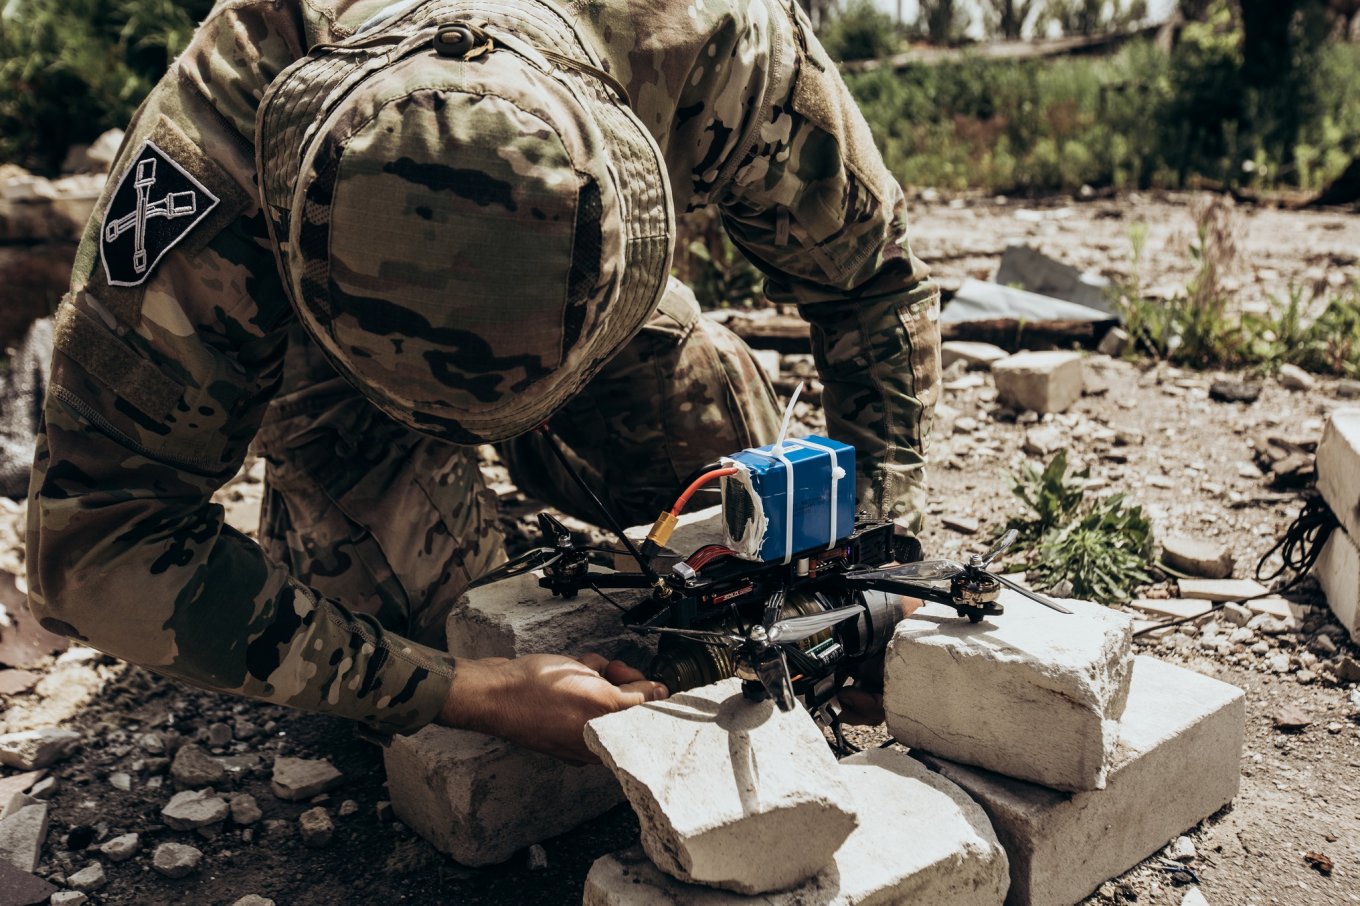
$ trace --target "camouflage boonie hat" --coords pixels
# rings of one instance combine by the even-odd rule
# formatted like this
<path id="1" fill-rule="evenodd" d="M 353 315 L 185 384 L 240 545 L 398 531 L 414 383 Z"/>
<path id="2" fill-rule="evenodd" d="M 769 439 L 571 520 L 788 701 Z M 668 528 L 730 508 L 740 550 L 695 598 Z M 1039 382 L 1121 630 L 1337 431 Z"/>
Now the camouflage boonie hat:
<path id="1" fill-rule="evenodd" d="M 664 289 L 674 240 L 674 216 L 661 152 L 628 105 L 626 96 L 558 9 L 540 0 L 501 0 L 495 5 L 437 1 L 397 4 L 343 43 L 320 47 L 277 77 L 262 102 L 258 121 L 257 160 L 271 231 L 285 283 L 302 324 L 345 376 L 379 408 L 418 431 L 463 444 L 507 439 L 537 426 L 575 394 L 643 326 Z"/>

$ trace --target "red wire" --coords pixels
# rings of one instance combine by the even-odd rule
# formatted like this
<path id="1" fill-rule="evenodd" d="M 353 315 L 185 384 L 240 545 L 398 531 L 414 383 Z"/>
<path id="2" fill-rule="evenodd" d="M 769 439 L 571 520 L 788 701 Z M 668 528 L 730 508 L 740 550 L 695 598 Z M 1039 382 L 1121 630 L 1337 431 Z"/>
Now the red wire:
<path id="1" fill-rule="evenodd" d="M 728 467 L 709 471 L 698 478 L 682 493 L 671 510 L 672 516 L 680 516 L 692 495 L 698 491 L 702 486 L 715 479 L 735 474 L 740 470 L 734 467 Z"/>

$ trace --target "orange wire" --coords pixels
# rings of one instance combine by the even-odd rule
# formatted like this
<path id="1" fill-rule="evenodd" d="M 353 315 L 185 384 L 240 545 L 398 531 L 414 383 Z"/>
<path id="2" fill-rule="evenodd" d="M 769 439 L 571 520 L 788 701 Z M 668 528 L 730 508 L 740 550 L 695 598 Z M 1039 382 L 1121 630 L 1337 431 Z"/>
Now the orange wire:
<path id="1" fill-rule="evenodd" d="M 728 467 L 709 471 L 698 478 L 682 493 L 670 511 L 673 516 L 680 516 L 691 497 L 704 485 L 713 480 L 738 473 L 739 469 L 734 467 Z"/>

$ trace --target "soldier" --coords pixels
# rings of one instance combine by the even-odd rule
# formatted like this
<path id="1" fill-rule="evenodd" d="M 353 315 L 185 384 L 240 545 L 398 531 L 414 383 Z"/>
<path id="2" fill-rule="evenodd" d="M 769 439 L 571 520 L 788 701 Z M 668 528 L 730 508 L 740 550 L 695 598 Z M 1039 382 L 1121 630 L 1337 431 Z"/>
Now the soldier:
<path id="1" fill-rule="evenodd" d="M 471 661 L 441 651 L 443 618 L 470 581 L 503 559 L 493 497 L 482 484 L 474 445 L 500 441 L 517 478 L 534 492 L 581 512 L 528 432 L 549 418 L 583 469 L 632 520 L 649 519 L 688 471 L 718 455 L 772 439 L 776 412 L 770 387 L 739 340 L 700 316 L 691 293 L 668 279 L 677 212 L 716 204 L 732 240 L 765 271 L 770 298 L 794 304 L 810 323 L 830 433 L 858 449 L 860 506 L 913 528 L 921 515 L 925 433 L 938 388 L 938 295 L 905 240 L 905 203 L 835 69 L 792 0 L 581 0 L 566 6 L 552 0 L 221 0 L 137 115 L 79 252 L 71 290 L 59 312 L 54 367 L 31 489 L 28 564 L 32 605 L 46 627 L 188 683 L 353 719 L 380 733 L 411 733 L 431 721 L 483 730 L 571 760 L 585 760 L 583 721 L 666 693 L 630 667 L 594 656 Z M 253 440 L 268 460 L 263 548 L 226 526 L 210 495 L 238 470 Z"/>

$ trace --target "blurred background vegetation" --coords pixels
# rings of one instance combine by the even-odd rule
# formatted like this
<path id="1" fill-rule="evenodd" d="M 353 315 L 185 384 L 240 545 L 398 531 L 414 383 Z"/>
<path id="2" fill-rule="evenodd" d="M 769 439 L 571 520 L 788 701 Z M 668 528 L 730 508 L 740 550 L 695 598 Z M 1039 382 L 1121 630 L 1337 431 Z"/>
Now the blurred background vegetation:
<path id="1" fill-rule="evenodd" d="M 1352 42 L 1360 0 L 1180 0 L 1172 24 L 1156 37 L 1146 26 L 1148 0 L 919 0 L 912 20 L 901 22 L 864 0 L 805 0 L 831 55 L 846 61 L 878 61 L 875 70 L 846 73 L 893 171 L 906 186 L 1032 193 L 1108 187 L 1209 188 L 1314 191 L 1338 177 L 1360 154 L 1360 44 Z M 71 144 L 87 142 L 109 127 L 121 126 L 212 6 L 211 0 L 0 0 L 0 159 L 46 173 L 55 172 Z M 1139 35 L 1089 55 L 995 61 L 982 52 L 991 41 L 1120 33 Z M 931 46 L 959 49 L 941 60 Z"/>

